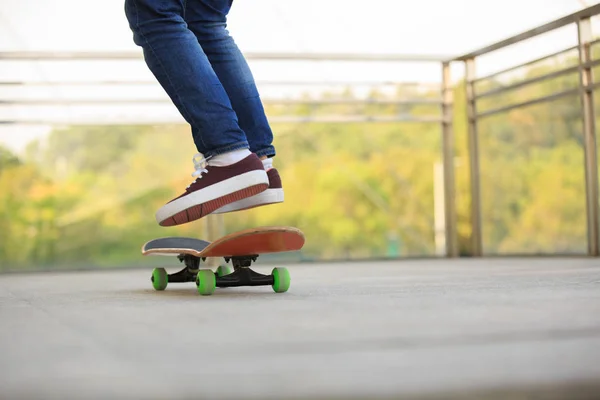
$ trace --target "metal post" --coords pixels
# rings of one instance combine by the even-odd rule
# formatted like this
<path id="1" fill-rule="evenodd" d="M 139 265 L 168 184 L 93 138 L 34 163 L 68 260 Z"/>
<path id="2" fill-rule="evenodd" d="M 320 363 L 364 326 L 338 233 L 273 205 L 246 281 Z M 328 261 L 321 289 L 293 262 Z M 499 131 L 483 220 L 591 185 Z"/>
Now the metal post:
<path id="1" fill-rule="evenodd" d="M 581 97 L 583 112 L 583 125 L 585 164 L 586 208 L 588 251 L 588 256 L 600 256 L 599 230 L 599 208 L 598 169 L 595 124 L 593 93 L 593 76 L 592 67 L 584 64 L 591 62 L 591 50 L 590 42 L 594 40 L 592 32 L 591 21 L 589 17 L 578 20 L 578 35 Z"/>
<path id="2" fill-rule="evenodd" d="M 452 123 L 453 117 L 452 112 L 453 100 L 450 76 L 450 63 L 444 62 L 442 65 L 442 135 L 443 157 L 444 203 L 446 257 L 458 257 L 456 220 L 455 189 L 454 150 L 454 133 L 452 127 Z"/>
<path id="3" fill-rule="evenodd" d="M 478 137 L 477 116 L 474 84 L 475 74 L 475 58 L 470 58 L 465 61 L 466 77 L 466 90 L 468 129 L 468 138 L 471 192 L 471 248 L 472 256 L 477 257 L 482 256 L 482 233 L 480 187 L 480 175 L 479 154 Z"/>
<path id="4" fill-rule="evenodd" d="M 219 232 L 218 219 L 219 214 L 210 214 L 205 219 L 205 223 L 207 227 L 208 235 L 205 240 L 212 242 L 220 238 Z M 216 258 L 209 258 L 205 261 L 207 266 L 212 268 L 219 266 L 220 260 Z"/>
<path id="5" fill-rule="evenodd" d="M 216 231 L 219 238 L 225 236 L 225 231 L 224 214 L 215 214 L 216 220 Z"/>

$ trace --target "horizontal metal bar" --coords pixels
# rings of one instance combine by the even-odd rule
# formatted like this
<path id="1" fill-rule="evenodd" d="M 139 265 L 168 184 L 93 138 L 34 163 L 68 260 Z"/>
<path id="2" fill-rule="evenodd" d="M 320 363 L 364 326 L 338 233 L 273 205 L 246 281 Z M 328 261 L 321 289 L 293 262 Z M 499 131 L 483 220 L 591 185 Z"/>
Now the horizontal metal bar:
<path id="1" fill-rule="evenodd" d="M 371 54 L 349 53 L 273 53 L 250 52 L 244 54 L 245 58 L 249 60 L 277 60 L 308 61 L 392 61 L 415 62 L 440 62 L 447 59 L 452 56 L 444 55 L 400 54 Z M 38 61 L 81 60 L 139 60 L 143 59 L 141 52 L 63 52 L 41 51 L 4 51 L 0 53 L 0 60 Z"/>
<path id="2" fill-rule="evenodd" d="M 355 105 L 441 105 L 441 100 L 417 99 L 382 100 L 374 99 L 317 99 L 313 100 L 301 99 L 263 99 L 261 103 L 271 105 L 340 105 L 344 104 Z M 5 105 L 60 105 L 71 106 L 90 105 L 153 104 L 173 104 L 169 99 L 84 99 L 80 100 L 74 99 L 18 99 L 16 100 L 0 100 L 0 106 Z"/>
<path id="3" fill-rule="evenodd" d="M 581 89 L 579 88 L 575 88 L 537 98 L 523 102 L 486 111 L 477 113 L 476 117 L 481 118 L 492 115 L 509 111 L 516 108 L 519 108 L 537 104 L 554 100 L 571 95 L 575 95 L 580 93 Z M 600 86 L 600 82 L 586 87 L 585 86 L 584 90 L 593 90 Z"/>
<path id="4" fill-rule="evenodd" d="M 379 116 L 332 116 L 310 117 L 297 117 L 293 116 L 289 117 L 270 117 L 268 122 L 275 123 L 367 123 L 365 122 L 378 123 L 405 122 L 438 123 L 442 123 L 442 118 L 437 116 L 426 116 L 418 117 L 407 115 L 405 116 L 395 116 L 391 117 Z"/>
<path id="5" fill-rule="evenodd" d="M 600 13 L 600 3 L 574 13 L 521 33 L 482 48 L 470 52 L 461 56 L 450 59 L 447 61 L 464 61 L 504 48 L 514 44 L 540 35 L 557 29 L 576 22 L 582 18 L 591 17 Z"/>
<path id="6" fill-rule="evenodd" d="M 493 78 L 499 75 L 532 65 L 574 50 L 577 50 L 578 46 L 576 45 L 571 47 L 570 47 L 530 61 L 511 67 L 505 69 L 479 78 L 475 79 L 471 82 L 476 83 Z M 600 43 L 600 39 L 597 39 L 588 44 L 592 45 Z"/>
<path id="7" fill-rule="evenodd" d="M 370 99 L 365 99 L 286 99 L 268 99 L 263 101 L 263 103 L 286 105 L 334 105 L 347 104 L 360 105 L 364 104 L 381 105 L 442 105 L 442 99 L 388 99 Z"/>
<path id="8" fill-rule="evenodd" d="M 304 60 L 327 61 L 386 61 L 419 62 L 441 62 L 447 58 L 447 55 L 408 54 L 389 54 L 331 53 L 248 53 L 244 56 L 248 59 L 263 60 Z"/>
<path id="9" fill-rule="evenodd" d="M 282 116 L 278 117 L 270 117 L 269 122 L 273 124 L 280 123 L 388 123 L 399 122 L 422 123 L 442 123 L 441 118 L 433 116 L 429 117 L 416 117 L 408 116 L 386 117 L 352 116 L 333 116 L 311 117 Z M 40 120 L 0 120 L 0 125 L 136 125 L 159 124 L 185 124 L 184 120 L 163 120 L 159 121 L 155 120 L 123 120 L 125 121 L 97 119 L 99 120 L 77 121 L 62 121 Z"/>
<path id="10" fill-rule="evenodd" d="M 51 106 L 55 105 L 62 106 L 100 105 L 109 105 L 113 104 L 117 105 L 128 104 L 169 104 L 169 99 L 89 99 L 80 99 L 82 100 L 72 99 L 15 99 L 13 100 L 0 100 L 0 106 L 26 105 L 27 106 L 43 106 L 47 105 Z"/>
<path id="11" fill-rule="evenodd" d="M 499 75 L 532 65 L 539 62 L 543 61 L 577 49 L 579 47 L 576 45 L 566 49 L 558 51 L 554 53 L 532 60 L 525 63 L 510 67 L 500 71 L 472 80 L 472 83 L 476 83 L 493 78 Z"/>
<path id="12" fill-rule="evenodd" d="M 490 90 L 476 95 L 475 98 L 479 99 L 522 87 L 531 84 L 540 82 L 571 73 L 575 73 L 579 71 L 579 64 L 574 66 L 565 68 L 560 70 L 545 74 L 518 82 L 517 83 Z M 594 60 L 594 61 L 586 63 L 582 65 L 585 68 L 589 68 L 595 66 L 600 65 L 600 60 Z"/>
<path id="13" fill-rule="evenodd" d="M 477 114 L 477 118 L 480 118 L 512 110 L 512 109 L 524 107 L 550 101 L 561 98 L 566 96 L 578 94 L 580 90 L 579 88 L 575 88 L 560 92 L 550 95 L 537 98 L 523 102 L 507 106 L 497 108 L 478 113 Z"/>
<path id="14" fill-rule="evenodd" d="M 390 85 L 408 87 L 425 87 L 438 88 L 441 86 L 439 83 L 421 82 L 385 81 L 331 81 L 321 80 L 319 81 L 256 81 L 257 85 L 263 85 L 308 86 L 327 86 L 344 85 L 367 86 Z M 158 82 L 152 80 L 138 81 L 129 81 L 119 80 L 115 81 L 107 80 L 99 80 L 97 81 L 0 81 L 0 86 L 85 86 L 108 85 L 158 85 Z"/>

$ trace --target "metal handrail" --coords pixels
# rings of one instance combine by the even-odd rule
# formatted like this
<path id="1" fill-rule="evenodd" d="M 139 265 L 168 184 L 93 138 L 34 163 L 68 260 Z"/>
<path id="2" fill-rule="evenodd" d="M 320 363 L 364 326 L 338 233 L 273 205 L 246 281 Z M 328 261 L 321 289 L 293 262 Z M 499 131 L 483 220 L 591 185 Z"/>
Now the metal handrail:
<path id="1" fill-rule="evenodd" d="M 305 81 L 279 81 L 275 80 L 269 81 L 261 80 L 257 80 L 256 84 L 260 86 L 267 85 L 298 86 L 333 86 L 338 85 L 343 86 L 347 85 L 358 86 L 379 86 L 390 85 L 404 87 L 429 87 L 439 89 L 440 83 L 409 81 L 404 82 L 386 81 L 338 81 L 317 80 Z M 75 86 L 118 85 L 148 85 L 155 86 L 159 84 L 154 80 L 96 80 L 70 81 L 66 80 L 60 81 L 36 81 L 0 80 L 0 86 Z"/>
<path id="2" fill-rule="evenodd" d="M 424 116 L 420 117 L 416 117 L 411 115 L 399 116 L 340 116 L 334 115 L 332 116 L 301 117 L 291 116 L 275 116 L 269 117 L 269 122 L 273 124 L 294 123 L 391 123 L 395 122 L 418 123 L 443 123 L 443 117 Z M 54 121 L 48 119 L 30 120 L 32 119 L 22 120 L 14 120 L 0 120 L 0 125 L 39 125 L 68 124 L 60 120 Z M 88 119 L 90 120 L 75 121 L 71 120 L 67 121 L 69 125 L 107 125 L 114 124 L 115 120 L 108 121 Z M 118 121 L 118 124 L 127 124 L 136 125 L 140 122 L 134 121 Z M 163 123 L 174 123 L 177 121 L 171 120 L 159 122 Z"/>
<path id="3" fill-rule="evenodd" d="M 247 59 L 262 60 L 309 60 L 332 61 L 391 61 L 414 62 L 442 62 L 449 63 L 457 61 L 465 61 L 509 46 L 568 25 L 576 22 L 583 18 L 588 18 L 600 14 L 600 3 L 574 13 L 484 47 L 459 56 L 411 54 L 368 54 L 346 53 L 284 53 L 250 52 L 243 54 Z M 44 60 L 102 60 L 113 59 L 130 60 L 143 58 L 141 51 L 103 52 L 74 52 L 62 51 L 58 52 L 46 51 L 0 51 L 0 60 L 33 60 L 37 61 Z"/>
<path id="4" fill-rule="evenodd" d="M 379 61 L 421 62 L 442 62 L 448 58 L 448 55 L 399 54 L 367 54 L 345 53 L 279 53 L 257 52 L 244 53 L 244 57 L 249 60 L 290 60 L 297 61 L 301 60 L 310 61 Z M 102 52 L 72 52 L 32 51 L 23 52 L 17 51 L 0 51 L 0 60 L 26 61 L 81 60 L 134 60 L 143 59 L 142 51 Z"/>
<path id="5" fill-rule="evenodd" d="M 340 105 L 344 104 L 353 105 L 441 105 L 441 99 L 437 100 L 431 99 L 401 99 L 395 100 L 366 98 L 364 99 L 316 99 L 312 100 L 308 99 L 261 99 L 262 103 L 266 105 Z M 129 98 L 117 99 L 119 98 L 97 99 L 26 99 L 4 100 L 0 100 L 0 105 L 89 105 L 134 103 L 136 104 L 159 103 L 172 104 L 171 100 L 167 98 L 156 99 L 150 98 L 140 98 L 142 99 Z"/>
<path id="6" fill-rule="evenodd" d="M 446 61 L 466 61 L 492 52 L 540 35 L 577 22 L 584 18 L 589 18 L 598 14 L 600 14 L 600 3 L 579 11 L 537 27 L 492 44 L 457 57 L 450 58 Z"/>

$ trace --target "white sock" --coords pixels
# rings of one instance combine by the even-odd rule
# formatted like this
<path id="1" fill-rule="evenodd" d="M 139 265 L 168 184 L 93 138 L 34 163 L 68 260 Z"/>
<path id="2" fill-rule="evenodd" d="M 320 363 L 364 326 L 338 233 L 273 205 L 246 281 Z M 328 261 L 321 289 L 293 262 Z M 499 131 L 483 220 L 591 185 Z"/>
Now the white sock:
<path id="1" fill-rule="evenodd" d="M 221 154 L 214 156 L 207 161 L 209 165 L 222 167 L 234 164 L 240 161 L 250 155 L 252 153 L 247 149 L 239 149 L 241 150 L 236 150 L 226 153 Z"/>
<path id="2" fill-rule="evenodd" d="M 262 161 L 263 165 L 265 169 L 265 170 L 269 170 L 269 169 L 273 168 L 273 162 L 272 158 L 267 158 L 263 160 Z"/>

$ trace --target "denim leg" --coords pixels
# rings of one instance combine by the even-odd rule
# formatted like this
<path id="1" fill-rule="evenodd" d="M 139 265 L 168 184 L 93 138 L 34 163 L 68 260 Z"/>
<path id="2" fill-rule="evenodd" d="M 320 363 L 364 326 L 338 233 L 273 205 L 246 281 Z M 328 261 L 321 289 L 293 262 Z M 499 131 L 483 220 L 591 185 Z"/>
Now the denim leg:
<path id="1" fill-rule="evenodd" d="M 273 134 L 264 111 L 263 105 L 252 74 L 247 62 L 226 28 L 228 14 L 233 0 L 186 0 L 184 19 L 202 47 L 219 79 L 223 85 L 239 120 L 239 125 L 245 133 L 250 146 L 250 150 L 260 156 L 274 157 L 275 153 L 273 143 Z"/>
<path id="2" fill-rule="evenodd" d="M 133 37 L 134 43 L 142 48 L 145 61 L 149 68 L 171 99 L 185 120 L 191 125 L 193 138 L 198 151 L 207 157 L 238 149 L 249 148 L 247 138 L 238 123 L 238 119 L 225 90 L 212 67 L 206 55 L 194 34 L 189 30 L 183 17 L 185 0 L 125 0 L 125 11 Z"/>

